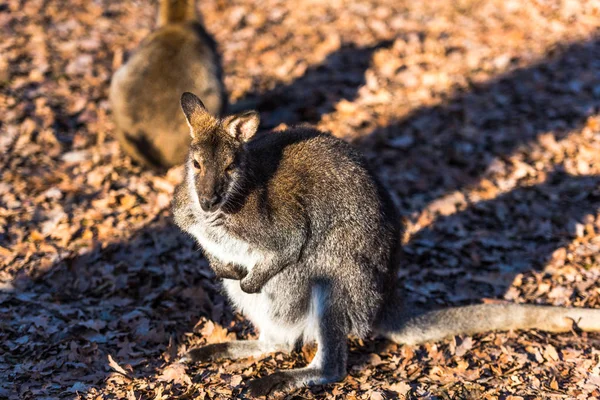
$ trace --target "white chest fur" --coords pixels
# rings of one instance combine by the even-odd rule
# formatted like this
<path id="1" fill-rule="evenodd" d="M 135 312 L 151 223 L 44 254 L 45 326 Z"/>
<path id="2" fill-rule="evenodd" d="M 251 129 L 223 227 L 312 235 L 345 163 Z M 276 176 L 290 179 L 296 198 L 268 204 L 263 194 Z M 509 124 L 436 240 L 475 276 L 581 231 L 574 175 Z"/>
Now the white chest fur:
<path id="1" fill-rule="evenodd" d="M 232 236 L 224 229 L 220 227 L 208 227 L 201 223 L 191 226 L 190 232 L 202 247 L 204 251 L 225 264 L 229 263 L 244 266 L 249 272 L 262 257 L 258 251 L 254 249 L 246 242 Z"/>
<path id="2" fill-rule="evenodd" d="M 261 340 L 273 341 L 279 343 L 293 345 L 297 339 L 303 336 L 306 342 L 312 341 L 317 338 L 317 330 L 316 305 L 311 305 L 311 312 L 305 317 L 291 323 L 284 318 L 278 317 L 272 313 L 273 309 L 277 308 L 277 304 L 273 304 L 274 299 L 267 294 L 269 287 L 278 283 L 274 281 L 269 281 L 260 293 L 250 294 L 243 292 L 240 287 L 240 281 L 225 279 L 223 284 L 228 296 L 233 303 L 236 309 L 248 317 L 259 330 L 261 335 Z M 246 242 L 233 237 L 223 227 L 210 227 L 200 223 L 192 226 L 188 231 L 194 236 L 205 252 L 225 264 L 231 263 L 245 267 L 249 271 L 266 256 L 263 253 Z M 317 304 L 323 300 L 317 299 Z"/>
<path id="3" fill-rule="evenodd" d="M 278 343 L 284 343 L 293 344 L 302 334 L 305 329 L 306 322 L 302 321 L 299 323 L 287 326 L 280 321 L 274 320 L 271 315 L 272 301 L 266 293 L 249 294 L 242 291 L 240 287 L 240 281 L 225 279 L 223 283 L 228 296 L 233 303 L 236 309 L 248 317 L 259 330 L 263 340 L 272 340 Z M 253 250 L 249 244 L 233 237 L 221 228 L 207 228 L 198 224 L 189 229 L 205 251 L 223 263 L 232 263 L 243 266 L 249 271 L 263 258 L 260 252 Z"/>
<path id="4" fill-rule="evenodd" d="M 197 219 L 197 223 L 191 226 L 188 230 L 202 247 L 204 251 L 225 264 L 231 263 L 245 267 L 249 272 L 260 259 L 260 253 L 252 248 L 248 243 L 232 236 L 226 229 L 221 226 L 212 227 L 205 220 L 208 216 L 200 211 L 201 209 L 198 198 L 193 185 L 194 180 L 192 170 L 192 168 L 187 168 L 188 177 L 188 188 L 193 205 L 192 209 L 196 211 Z"/>
<path id="5" fill-rule="evenodd" d="M 284 319 L 273 316 L 272 311 L 277 305 L 272 303 L 275 301 L 271 296 L 264 292 L 253 294 L 249 294 L 242 291 L 240 287 L 239 281 L 225 279 L 223 282 L 224 287 L 230 299 L 233 303 L 236 309 L 250 319 L 254 325 L 260 331 L 260 340 L 269 341 L 282 344 L 294 345 L 299 338 L 304 337 L 305 342 L 311 342 L 317 339 L 317 320 L 310 314 L 304 318 L 299 319 L 294 323 L 290 323 Z"/>
<path id="6" fill-rule="evenodd" d="M 273 307 L 272 300 L 266 293 L 248 294 L 241 290 L 239 281 L 226 279 L 222 282 L 229 297 L 237 309 L 247 316 L 260 331 L 262 340 L 273 340 L 279 343 L 288 343 L 293 344 L 303 333 L 312 340 L 316 338 L 314 333 L 306 334 L 308 322 L 305 318 L 293 324 L 285 324 L 279 319 L 272 317 L 271 312 Z M 191 175 L 187 181 L 191 183 L 188 188 L 198 222 L 186 230 L 193 235 L 205 252 L 225 264 L 231 263 L 245 267 L 249 271 L 253 269 L 255 265 L 269 255 L 233 236 L 221 226 L 213 227 L 204 221 L 205 216 L 200 210 L 198 199 L 191 184 L 193 180 Z"/>

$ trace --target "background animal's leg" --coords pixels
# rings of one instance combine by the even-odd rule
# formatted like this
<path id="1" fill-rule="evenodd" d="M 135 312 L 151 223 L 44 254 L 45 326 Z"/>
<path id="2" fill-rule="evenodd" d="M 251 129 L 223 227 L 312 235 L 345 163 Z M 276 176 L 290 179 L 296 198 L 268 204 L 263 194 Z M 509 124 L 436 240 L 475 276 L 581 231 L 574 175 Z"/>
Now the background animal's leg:
<path id="1" fill-rule="evenodd" d="M 284 344 L 280 344 L 273 342 L 258 340 L 242 340 L 223 343 L 212 344 L 189 350 L 179 361 L 185 363 L 208 361 L 226 358 L 233 359 L 251 357 L 258 357 L 270 353 L 278 351 L 291 351 L 291 346 Z"/>
<path id="2" fill-rule="evenodd" d="M 308 322 L 309 326 L 313 324 L 316 331 L 318 350 L 312 362 L 305 368 L 281 371 L 253 381 L 249 385 L 250 392 L 254 396 L 266 395 L 273 390 L 287 390 L 305 386 L 324 384 L 342 380 L 346 376 L 347 352 L 347 337 L 349 330 L 343 309 L 340 304 L 336 304 L 333 300 L 336 296 L 329 296 L 328 287 L 320 285 L 313 289 L 311 309 L 309 318 L 314 320 Z"/>
<path id="3" fill-rule="evenodd" d="M 160 170 L 165 170 L 161 155 L 149 140 L 144 132 L 139 132 L 134 135 L 118 130 L 117 132 L 117 136 L 123 148 L 135 161 L 144 166 Z"/>

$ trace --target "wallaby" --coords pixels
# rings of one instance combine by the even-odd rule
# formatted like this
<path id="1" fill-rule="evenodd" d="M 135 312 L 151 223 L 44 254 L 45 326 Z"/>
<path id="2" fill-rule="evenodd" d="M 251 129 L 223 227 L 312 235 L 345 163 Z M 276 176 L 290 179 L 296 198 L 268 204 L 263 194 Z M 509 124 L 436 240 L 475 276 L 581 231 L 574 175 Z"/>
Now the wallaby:
<path id="1" fill-rule="evenodd" d="M 194 0 L 160 0 L 157 29 L 145 38 L 131 57 L 113 76 L 109 96 L 116 127 L 116 135 L 123 149 L 135 160 L 145 166 L 160 170 L 181 164 L 185 161 L 190 140 L 186 123 L 179 107 L 179 93 L 191 90 L 202 95 L 208 110 L 215 114 L 222 114 L 226 105 L 226 96 L 222 78 L 222 70 L 215 42 L 202 26 L 197 15 Z"/>
<path id="2" fill-rule="evenodd" d="M 211 115 L 196 95 L 183 93 L 181 105 L 189 125 L 192 138 L 183 182 L 177 187 L 173 203 L 174 220 L 179 227 L 196 238 L 234 305 L 260 330 L 259 340 L 214 344 L 190 350 L 180 361 L 186 362 L 257 356 L 276 351 L 288 351 L 301 342 L 316 341 L 319 350 L 306 368 L 278 372 L 250 382 L 248 386 L 253 396 L 267 395 L 273 389 L 287 389 L 339 381 L 346 376 L 347 337 L 350 333 L 362 337 L 372 331 L 400 343 L 413 344 L 459 334 L 494 330 L 535 328 L 555 332 L 570 331 L 574 320 L 582 330 L 600 330 L 600 310 L 521 305 L 477 305 L 453 308 L 416 315 L 403 311 L 401 290 L 395 287 L 403 228 L 393 202 L 356 149 L 343 141 L 310 128 L 297 128 L 255 136 L 260 121 L 257 112 L 248 112 L 219 119 Z"/>

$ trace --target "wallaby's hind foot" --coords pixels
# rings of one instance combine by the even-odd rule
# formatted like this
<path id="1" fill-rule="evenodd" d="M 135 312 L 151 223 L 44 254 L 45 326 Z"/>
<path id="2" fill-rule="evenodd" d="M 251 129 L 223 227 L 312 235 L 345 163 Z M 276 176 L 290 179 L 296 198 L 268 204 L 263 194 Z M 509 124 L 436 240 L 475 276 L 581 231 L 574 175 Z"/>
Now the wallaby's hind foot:
<path id="1" fill-rule="evenodd" d="M 189 350 L 185 355 L 178 360 L 178 362 L 187 364 L 195 362 L 203 362 L 221 359 L 234 359 L 250 357 L 257 357 L 278 351 L 291 351 L 290 345 L 278 344 L 257 340 L 241 340 L 223 343 L 211 344 Z"/>
<path id="2" fill-rule="evenodd" d="M 167 171 L 162 165 L 161 154 L 148 139 L 146 135 L 142 132 L 138 132 L 136 136 L 125 132 L 116 131 L 116 136 L 125 152 L 131 156 L 136 163 L 144 167 L 152 168 L 161 172 Z"/>
<path id="3" fill-rule="evenodd" d="M 305 368 L 282 371 L 279 371 L 267 376 L 253 380 L 248 384 L 248 388 L 251 395 L 256 397 L 265 396 L 272 392 L 277 390 L 288 391 L 302 387 L 316 385 L 338 382 L 344 379 L 346 372 L 330 374 L 333 371 L 328 371 L 309 366 Z"/>

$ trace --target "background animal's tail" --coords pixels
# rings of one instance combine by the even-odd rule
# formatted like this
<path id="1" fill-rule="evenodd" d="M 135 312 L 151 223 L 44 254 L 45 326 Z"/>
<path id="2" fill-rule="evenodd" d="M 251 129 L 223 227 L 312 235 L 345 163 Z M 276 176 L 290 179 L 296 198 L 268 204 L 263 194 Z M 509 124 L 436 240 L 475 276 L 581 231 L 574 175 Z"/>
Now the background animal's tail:
<path id="1" fill-rule="evenodd" d="M 387 309 L 378 322 L 375 327 L 376 332 L 398 343 L 405 344 L 416 344 L 424 342 L 440 340 L 447 337 L 462 334 L 471 334 L 489 331 L 494 331 L 518 329 L 537 329 L 550 332 L 564 332 L 571 331 L 575 326 L 584 331 L 600 331 L 600 309 L 571 308 L 561 307 L 514 304 L 481 304 L 468 306 L 454 307 L 411 315 L 404 315 L 396 310 Z"/>
<path id="2" fill-rule="evenodd" d="M 181 23 L 189 21 L 198 21 L 195 4 L 195 0 L 160 0 L 160 4 L 157 23 L 158 27 L 174 23 Z"/>

